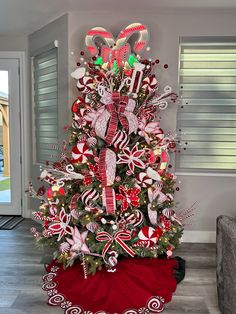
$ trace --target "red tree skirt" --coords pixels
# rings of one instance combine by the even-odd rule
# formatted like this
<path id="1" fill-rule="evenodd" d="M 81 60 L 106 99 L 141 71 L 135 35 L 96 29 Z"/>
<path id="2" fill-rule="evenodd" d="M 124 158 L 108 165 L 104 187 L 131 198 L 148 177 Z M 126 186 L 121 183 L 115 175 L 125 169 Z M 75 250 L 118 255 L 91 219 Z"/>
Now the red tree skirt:
<path id="1" fill-rule="evenodd" d="M 83 270 L 81 264 L 76 264 L 69 268 L 64 270 L 62 266 L 52 262 L 47 268 L 48 274 L 44 275 L 43 280 L 43 289 L 47 291 L 49 298 L 49 305 L 59 306 L 65 310 L 65 314 L 77 314 L 81 313 L 88 314 L 98 313 L 111 314 L 122 314 L 159 313 L 164 310 L 164 303 L 170 302 L 173 293 L 176 289 L 176 280 L 174 277 L 174 268 L 176 265 L 176 261 L 172 259 L 168 260 L 158 259 L 136 258 L 124 258 L 118 263 L 116 272 L 109 272 L 104 268 L 95 275 L 89 275 L 87 279 L 84 279 Z"/>

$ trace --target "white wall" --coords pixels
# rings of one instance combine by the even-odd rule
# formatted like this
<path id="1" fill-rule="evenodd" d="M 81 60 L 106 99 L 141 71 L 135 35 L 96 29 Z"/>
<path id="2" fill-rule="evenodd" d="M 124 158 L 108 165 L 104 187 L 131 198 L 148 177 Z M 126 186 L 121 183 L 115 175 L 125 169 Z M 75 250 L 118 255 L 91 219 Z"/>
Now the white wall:
<path id="1" fill-rule="evenodd" d="M 28 45 L 28 41 L 27 36 L 0 36 L 0 51 L 27 51 Z"/>
<path id="2" fill-rule="evenodd" d="M 84 38 L 87 30 L 95 26 L 102 26 L 112 31 L 114 35 L 118 34 L 121 29 L 133 22 L 141 22 L 146 24 L 150 31 L 151 38 L 150 42 L 151 50 L 149 56 L 155 58 L 159 58 L 162 65 L 168 62 L 169 66 L 168 71 L 160 71 L 161 67 L 157 68 L 157 73 L 162 73 L 162 82 L 170 84 L 178 91 L 178 58 L 179 48 L 178 44 L 180 36 L 236 36 L 236 11 L 212 10 L 184 10 L 172 10 L 160 11 L 156 9 L 144 12 L 138 12 L 138 8 L 131 12 L 127 12 L 123 7 L 121 11 L 112 12 L 106 7 L 106 11 L 98 12 L 94 11 L 86 12 L 77 11 L 69 13 L 69 46 L 70 50 L 74 55 L 69 54 L 71 72 L 75 66 L 76 60 L 79 61 L 79 51 L 85 49 Z M 216 217 L 221 214 L 225 214 L 236 216 L 236 177 L 216 176 L 192 176 L 179 176 L 179 179 L 182 183 L 176 199 L 180 203 L 180 207 L 186 208 L 197 202 L 197 210 L 191 226 L 186 226 L 186 229 L 202 231 L 214 231 L 215 227 Z M 176 107 L 172 106 L 163 116 L 165 130 L 175 130 L 176 124 Z M 70 102 L 78 95 L 75 87 L 75 83 L 72 79 L 69 86 L 70 90 Z M 203 232 L 206 237 L 201 237 L 202 241 L 207 238 L 207 234 Z M 196 241 L 200 240 L 195 238 Z"/>

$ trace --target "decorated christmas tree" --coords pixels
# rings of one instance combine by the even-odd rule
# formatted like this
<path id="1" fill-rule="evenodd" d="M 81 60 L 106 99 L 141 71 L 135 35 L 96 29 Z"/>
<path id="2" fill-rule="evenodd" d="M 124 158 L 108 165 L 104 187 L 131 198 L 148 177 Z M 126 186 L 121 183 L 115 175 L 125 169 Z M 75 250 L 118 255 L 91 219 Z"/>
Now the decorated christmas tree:
<path id="1" fill-rule="evenodd" d="M 134 23 L 125 28 L 115 41 L 111 33 L 101 27 L 92 28 L 86 35 L 86 43 L 89 57 L 81 50 L 81 62 L 71 75 L 77 82 L 79 94 L 72 106 L 73 122 L 68 130 L 69 138 L 68 145 L 63 148 L 60 160 L 51 165 L 45 166 L 40 177 L 47 184 L 36 192 L 30 187 L 31 194 L 41 199 L 40 210 L 33 213 L 35 218 L 43 221 L 42 233 L 32 228 L 37 243 L 55 248 L 54 259 L 66 268 L 80 261 L 83 265 L 84 279 L 104 268 L 113 273 L 122 258 L 146 258 L 155 259 L 160 258 L 168 260 L 179 243 L 183 232 L 183 226 L 175 211 L 174 193 L 176 189 L 175 183 L 176 177 L 169 166 L 169 154 L 175 150 L 176 145 L 174 137 L 164 132 L 160 124 L 160 111 L 166 109 L 169 101 L 175 103 L 177 96 L 168 85 L 163 91 L 159 90 L 159 78 L 153 73 L 159 62 L 140 58 L 140 54 L 144 49 L 148 50 L 148 32 L 145 26 L 139 23 Z M 132 46 L 128 43 L 134 34 L 139 38 Z"/>

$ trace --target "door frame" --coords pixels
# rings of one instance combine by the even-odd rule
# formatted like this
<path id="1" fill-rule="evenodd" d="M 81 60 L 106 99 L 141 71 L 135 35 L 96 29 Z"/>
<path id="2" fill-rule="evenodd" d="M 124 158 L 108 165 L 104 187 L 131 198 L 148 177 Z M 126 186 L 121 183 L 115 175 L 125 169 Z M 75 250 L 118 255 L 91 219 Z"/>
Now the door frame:
<path id="1" fill-rule="evenodd" d="M 0 59 L 17 59 L 19 64 L 19 89 L 20 93 L 19 98 L 20 124 L 20 143 L 21 165 L 21 200 L 20 204 L 21 208 L 21 215 L 26 218 L 29 218 L 31 215 L 29 208 L 29 197 L 25 194 L 25 190 L 29 184 L 30 178 L 30 131 L 30 117 L 29 102 L 27 82 L 28 80 L 26 60 L 26 55 L 25 51 L 0 51 Z"/>

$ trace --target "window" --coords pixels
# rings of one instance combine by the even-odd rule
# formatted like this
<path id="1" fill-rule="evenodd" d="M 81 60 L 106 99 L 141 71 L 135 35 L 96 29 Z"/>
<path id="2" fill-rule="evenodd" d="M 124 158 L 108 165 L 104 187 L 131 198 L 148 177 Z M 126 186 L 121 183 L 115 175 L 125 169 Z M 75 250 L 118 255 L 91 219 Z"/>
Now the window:
<path id="1" fill-rule="evenodd" d="M 236 38 L 228 37 L 224 37 L 220 38 L 216 37 L 190 38 L 181 38 L 180 47 L 180 60 L 179 73 L 180 95 L 181 101 L 178 108 L 177 121 L 177 130 L 180 131 L 183 142 L 187 142 L 187 149 L 176 155 L 176 169 L 178 172 L 213 173 L 236 173 Z"/>
<path id="2" fill-rule="evenodd" d="M 34 84 L 33 88 L 34 92 L 34 116 L 35 138 L 35 163 L 44 163 L 47 161 L 51 161 L 55 160 L 56 151 L 55 148 L 58 142 L 58 89 L 57 48 L 52 48 L 33 57 L 33 80 Z"/>

